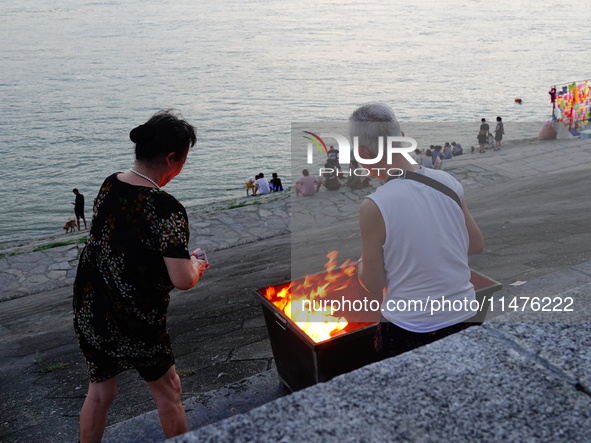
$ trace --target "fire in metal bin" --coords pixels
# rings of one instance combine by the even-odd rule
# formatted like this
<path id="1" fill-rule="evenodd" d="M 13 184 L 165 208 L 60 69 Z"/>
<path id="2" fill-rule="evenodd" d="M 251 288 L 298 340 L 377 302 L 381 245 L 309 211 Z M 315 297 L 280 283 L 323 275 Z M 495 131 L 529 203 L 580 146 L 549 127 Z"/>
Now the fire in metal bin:
<path id="1" fill-rule="evenodd" d="M 373 339 L 380 316 L 380 309 L 356 309 L 362 306 L 378 306 L 381 301 L 367 291 L 359 284 L 356 273 L 356 265 L 348 260 L 338 267 L 336 260 L 337 252 L 329 253 L 329 260 L 325 266 L 325 272 L 307 276 L 302 279 L 264 288 L 254 291 L 261 304 L 280 380 L 292 392 L 332 378 L 376 361 L 377 357 L 373 345 Z M 471 280 L 476 290 L 476 295 L 481 303 L 486 303 L 492 293 L 501 289 L 501 284 L 473 270 Z M 482 322 L 486 314 L 487 306 L 470 323 Z M 342 300 L 349 300 L 348 306 L 343 306 Z"/>

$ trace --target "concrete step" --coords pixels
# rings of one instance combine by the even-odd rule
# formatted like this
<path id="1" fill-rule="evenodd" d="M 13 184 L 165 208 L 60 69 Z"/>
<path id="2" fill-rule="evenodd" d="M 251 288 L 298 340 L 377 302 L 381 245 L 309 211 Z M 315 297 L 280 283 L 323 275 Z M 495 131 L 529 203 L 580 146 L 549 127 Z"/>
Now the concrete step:
<path id="1" fill-rule="evenodd" d="M 591 281 L 591 260 L 561 271 L 551 273 L 528 281 L 516 282 L 512 285 L 505 285 L 502 290 L 494 293 L 492 302 L 486 317 L 487 322 L 509 313 L 516 314 L 528 314 L 528 318 L 540 321 L 540 316 L 531 317 L 531 302 L 534 297 L 540 301 L 544 298 L 567 297 L 570 291 L 576 292 Z M 575 303 L 573 314 L 567 314 L 571 319 L 579 310 Z M 510 321 L 515 321 L 518 317 L 512 316 Z M 541 313 L 541 308 L 534 304 L 534 308 L 539 308 Z M 529 307 L 524 307 L 524 303 L 528 303 Z"/>
<path id="2" fill-rule="evenodd" d="M 270 370 L 228 385 L 220 389 L 200 394 L 183 401 L 190 430 L 195 430 L 205 426 L 235 415 L 245 413 L 252 409 L 288 394 L 286 390 L 281 386 L 275 370 Z M 140 443 L 161 442 L 166 439 L 161 428 L 157 412 L 153 410 L 128 420 L 118 423 L 107 428 L 104 435 L 103 442 L 108 443 Z"/>

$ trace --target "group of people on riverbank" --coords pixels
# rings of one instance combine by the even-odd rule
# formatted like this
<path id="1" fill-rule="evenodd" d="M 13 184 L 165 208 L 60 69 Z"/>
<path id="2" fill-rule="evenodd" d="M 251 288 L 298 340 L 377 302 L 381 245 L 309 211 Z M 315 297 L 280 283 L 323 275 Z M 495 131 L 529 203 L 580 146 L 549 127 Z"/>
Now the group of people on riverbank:
<path id="1" fill-rule="evenodd" d="M 485 153 L 487 149 L 491 149 L 491 148 L 495 151 L 501 150 L 501 142 L 505 133 L 504 130 L 504 125 L 500 116 L 496 117 L 496 124 L 494 132 L 494 138 L 490 131 L 490 127 L 485 118 L 481 118 L 481 124 L 477 136 L 477 140 L 480 148 L 478 153 Z"/>
<path id="2" fill-rule="evenodd" d="M 284 190 L 282 184 L 281 179 L 279 178 L 277 173 L 272 173 L 272 180 L 267 180 L 262 172 L 253 177 L 249 177 L 245 182 L 246 192 L 247 197 L 251 195 L 253 196 L 260 195 L 268 194 L 272 192 L 279 192 Z"/>
<path id="3" fill-rule="evenodd" d="M 418 164 L 426 168 L 435 169 L 442 169 L 443 164 L 443 160 L 453 159 L 453 157 L 463 155 L 463 147 L 455 141 L 451 143 L 445 141 L 444 145 L 432 145 L 427 149 L 416 149 L 411 155 Z"/>
<path id="4" fill-rule="evenodd" d="M 370 177 L 365 175 L 358 175 L 356 171 L 360 170 L 360 166 L 355 160 L 351 160 L 347 174 L 343 172 L 341 166 L 338 162 L 334 163 L 327 162 L 324 167 L 321 177 L 315 177 L 310 174 L 308 169 L 302 170 L 302 177 L 297 180 L 295 186 L 296 192 L 296 196 L 311 196 L 318 192 L 323 185 L 327 191 L 336 191 L 343 187 L 347 187 L 351 189 L 361 189 L 371 186 L 370 181 Z"/>
<path id="5" fill-rule="evenodd" d="M 362 189 L 370 186 L 370 177 L 366 176 L 360 176 L 355 172 L 361 167 L 355 159 L 350 160 L 348 173 L 343 172 L 339 157 L 339 151 L 332 144 L 327 152 L 327 158 L 322 171 L 321 177 L 315 177 L 310 175 L 308 169 L 302 170 L 302 177 L 296 181 L 295 187 L 296 189 L 296 196 L 310 196 L 315 194 L 323 186 L 329 191 L 335 191 L 344 186 L 354 189 Z"/>
<path id="6" fill-rule="evenodd" d="M 461 144 L 454 142 L 445 142 L 444 145 L 432 145 L 427 149 L 416 149 L 411 155 L 418 164 L 430 169 L 442 169 L 443 165 L 443 160 L 448 160 L 465 153 Z M 496 125 L 494 131 L 494 135 L 490 132 L 490 127 L 485 118 L 481 118 L 481 124 L 477 135 L 477 139 L 479 146 L 479 153 L 483 153 L 490 149 L 498 152 L 501 148 L 501 142 L 505 133 L 502 119 L 500 116 L 496 118 Z M 474 146 L 470 147 L 470 154 L 475 152 Z"/>
<path id="7" fill-rule="evenodd" d="M 345 177 L 340 163 L 338 150 L 332 144 L 327 152 L 327 158 L 324 167 L 324 171 L 320 177 L 313 177 L 306 168 L 302 172 L 302 177 L 295 182 L 296 196 L 307 196 L 314 195 L 323 186 L 330 191 L 335 191 L 346 185 L 352 189 L 360 189 L 370 186 L 370 177 L 361 177 L 352 173 Z M 464 149 L 461 144 L 454 142 L 446 142 L 442 145 L 431 145 L 425 149 L 416 149 L 411 155 L 418 165 L 431 169 L 442 169 L 444 160 L 448 160 L 464 154 Z M 497 117 L 493 137 L 486 119 L 482 117 L 477 139 L 480 147 L 479 152 L 484 153 L 487 149 L 500 150 L 504 133 L 504 126 L 501 116 Z M 264 173 L 246 179 L 246 190 L 247 196 L 265 194 L 283 190 L 280 179 L 273 172 L 273 179 L 268 181 L 264 177 Z M 348 167 L 350 172 L 360 167 L 357 161 L 353 159 Z M 470 147 L 470 154 L 475 152 L 474 146 Z"/>

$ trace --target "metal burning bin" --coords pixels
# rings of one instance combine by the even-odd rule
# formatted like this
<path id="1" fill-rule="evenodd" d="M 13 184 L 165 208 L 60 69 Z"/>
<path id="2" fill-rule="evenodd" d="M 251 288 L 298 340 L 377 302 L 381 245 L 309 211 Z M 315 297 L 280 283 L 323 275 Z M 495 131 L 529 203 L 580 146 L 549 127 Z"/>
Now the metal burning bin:
<path id="1" fill-rule="evenodd" d="M 349 324 L 340 334 L 320 342 L 315 342 L 289 318 L 264 296 L 264 288 L 253 291 L 261 304 L 280 381 L 291 391 L 296 391 L 318 383 L 328 381 L 334 377 L 354 370 L 378 360 L 373 345 L 374 336 L 380 317 L 379 310 L 372 314 L 369 322 L 366 314 L 363 319 L 347 318 Z M 470 320 L 466 327 L 483 321 L 488 310 L 489 298 L 494 292 L 500 290 L 503 285 L 475 271 L 472 271 L 471 281 L 475 288 L 477 298 L 483 307 L 482 311 Z M 376 299 L 357 283 L 347 290 L 347 295 L 351 300 Z M 289 282 L 274 287 L 279 288 L 289 286 Z"/>

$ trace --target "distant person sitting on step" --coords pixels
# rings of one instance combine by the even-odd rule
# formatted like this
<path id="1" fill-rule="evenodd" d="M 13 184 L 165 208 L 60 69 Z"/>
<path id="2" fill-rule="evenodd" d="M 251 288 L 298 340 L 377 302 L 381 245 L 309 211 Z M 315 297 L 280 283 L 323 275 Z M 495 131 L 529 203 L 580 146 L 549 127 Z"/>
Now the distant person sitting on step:
<path id="1" fill-rule="evenodd" d="M 272 192 L 276 192 L 283 191 L 283 188 L 282 183 L 280 178 L 278 178 L 278 174 L 276 173 L 272 173 L 272 178 L 269 182 L 270 187 Z"/>
<path id="2" fill-rule="evenodd" d="M 259 194 L 267 194 L 271 192 L 268 180 L 264 177 L 264 172 L 263 174 L 262 172 L 258 174 L 258 178 L 255 182 L 255 187 Z"/>
<path id="3" fill-rule="evenodd" d="M 310 175 L 308 170 L 304 169 L 302 172 L 303 176 L 296 181 L 296 196 L 310 196 L 315 194 L 320 188 L 322 181 Z"/>

